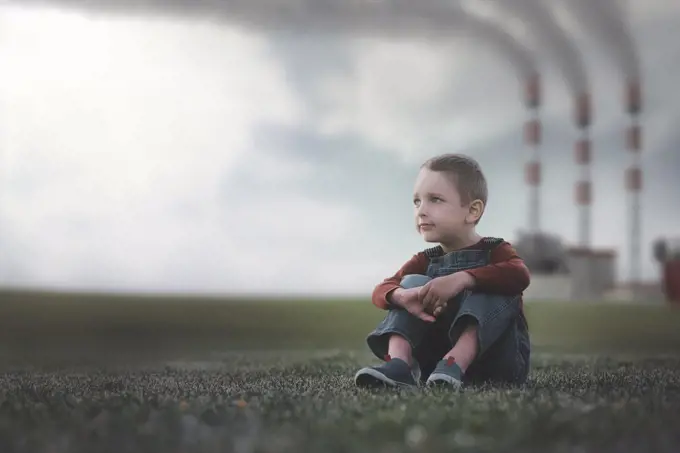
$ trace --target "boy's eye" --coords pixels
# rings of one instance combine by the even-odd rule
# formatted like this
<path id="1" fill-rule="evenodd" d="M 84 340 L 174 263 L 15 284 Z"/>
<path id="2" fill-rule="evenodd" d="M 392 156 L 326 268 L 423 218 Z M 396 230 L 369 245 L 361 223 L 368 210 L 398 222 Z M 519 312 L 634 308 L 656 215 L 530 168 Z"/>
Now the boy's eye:
<path id="1" fill-rule="evenodd" d="M 413 202 L 415 206 L 418 206 L 420 202 L 420 200 L 418 199 L 414 199 Z"/>
<path id="2" fill-rule="evenodd" d="M 433 197 L 432 196 L 431 201 L 436 202 L 444 201 L 441 198 L 437 197 Z"/>

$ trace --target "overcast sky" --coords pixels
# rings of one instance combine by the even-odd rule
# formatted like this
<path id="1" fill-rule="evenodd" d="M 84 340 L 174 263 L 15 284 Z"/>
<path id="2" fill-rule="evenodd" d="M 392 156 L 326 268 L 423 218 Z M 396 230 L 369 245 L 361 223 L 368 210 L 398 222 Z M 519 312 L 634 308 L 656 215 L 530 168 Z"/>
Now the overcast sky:
<path id="1" fill-rule="evenodd" d="M 425 245 L 413 227 L 411 197 L 413 181 L 422 160 L 442 152 L 466 152 L 481 161 L 490 184 L 490 201 L 479 232 L 512 240 L 526 222 L 527 191 L 522 179 L 526 150 L 521 133 L 526 115 L 519 84 L 508 61 L 472 39 L 441 43 L 271 34 L 213 24 L 166 19 L 93 18 L 55 9 L 22 10 L 3 6 L 0 15 L 0 285 L 58 288 L 139 291 L 366 293 Z M 645 76 L 644 147 L 644 278 L 658 278 L 649 243 L 660 235 L 680 235 L 679 195 L 680 93 L 676 88 L 680 56 L 680 8 L 669 1 L 636 0 L 630 14 Z M 621 76 L 597 42 L 579 40 L 594 90 L 594 246 L 618 248 L 620 277 L 627 273 L 626 200 L 622 173 L 628 162 L 622 135 L 629 119 L 623 110 Z M 577 238 L 577 213 L 572 189 L 578 175 L 572 152 L 577 133 L 572 122 L 572 102 L 567 86 L 549 57 L 539 56 L 545 80 L 543 226 L 572 244 Z"/>

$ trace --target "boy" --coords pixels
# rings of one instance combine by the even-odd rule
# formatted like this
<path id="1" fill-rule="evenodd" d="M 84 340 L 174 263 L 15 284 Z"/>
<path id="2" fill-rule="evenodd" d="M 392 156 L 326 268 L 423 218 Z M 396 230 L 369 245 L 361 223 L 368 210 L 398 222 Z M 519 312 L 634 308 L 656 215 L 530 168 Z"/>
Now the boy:
<path id="1" fill-rule="evenodd" d="M 523 311 L 522 294 L 530 282 L 529 271 L 511 245 L 501 239 L 481 237 L 475 230 L 487 203 L 487 184 L 479 165 L 473 158 L 459 154 L 446 154 L 430 159 L 422 165 L 415 185 L 414 202 L 416 227 L 426 242 L 440 244 L 415 255 L 393 276 L 385 280 L 374 289 L 372 303 L 387 312 L 386 317 L 367 338 L 368 347 L 379 358 L 384 359 L 384 364 L 362 368 L 356 373 L 355 382 L 357 386 L 418 386 L 424 381 L 429 385 L 448 385 L 458 389 L 463 383 L 500 382 L 522 385 L 528 376 L 530 352 L 528 327 Z"/>

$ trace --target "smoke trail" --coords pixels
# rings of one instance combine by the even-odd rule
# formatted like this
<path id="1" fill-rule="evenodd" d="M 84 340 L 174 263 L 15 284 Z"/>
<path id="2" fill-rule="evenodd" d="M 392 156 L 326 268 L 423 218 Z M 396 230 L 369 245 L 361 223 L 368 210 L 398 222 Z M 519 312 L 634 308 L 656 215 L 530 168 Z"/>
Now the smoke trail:
<path id="1" fill-rule="evenodd" d="M 538 47 L 543 47 L 555 60 L 571 91 L 578 96 L 589 91 L 588 78 L 582 58 L 577 48 L 566 33 L 554 19 L 552 12 L 546 5 L 544 0 L 491 0 L 498 8 L 515 15 L 527 25 L 528 30 L 533 36 Z"/>
<path id="2" fill-rule="evenodd" d="M 464 9 L 458 1 L 446 4 L 439 2 L 400 0 L 389 2 L 367 2 L 359 8 L 352 8 L 350 2 L 339 2 L 335 0 L 308 0 L 309 6 L 300 9 L 305 18 L 296 24 L 298 31 L 312 27 L 328 32 L 358 32 L 364 35 L 375 35 L 390 36 L 398 39 L 429 38 L 444 40 L 464 36 L 474 38 L 478 44 L 488 47 L 513 66 L 521 83 L 536 79 L 538 72 L 537 62 L 532 50 L 519 41 L 510 33 L 492 21 Z M 289 16 L 277 16 L 277 20 L 285 19 L 279 24 L 283 27 L 290 27 L 292 23 Z"/>
<path id="3" fill-rule="evenodd" d="M 584 24 L 592 36 L 602 41 L 611 53 L 614 62 L 627 80 L 637 80 L 640 76 L 640 64 L 636 48 L 620 5 L 617 0 L 562 0 L 578 21 Z"/>
<path id="4" fill-rule="evenodd" d="M 401 33 L 413 34 L 414 30 L 423 30 L 423 23 L 414 18 L 400 13 L 411 8 L 402 1 L 365 2 L 322 0 L 9 0 L 7 4 L 23 7 L 32 6 L 54 6 L 78 9 L 93 13 L 201 19 L 240 25 L 259 30 L 310 32 L 321 31 L 329 33 L 347 33 L 360 32 L 365 34 L 374 33 L 397 35 Z"/>
<path id="5" fill-rule="evenodd" d="M 467 9 L 458 1 L 450 3 L 445 6 L 440 3 L 431 3 L 426 0 L 421 0 L 417 2 L 410 2 L 410 11 L 402 13 L 411 18 L 416 17 L 424 18 L 423 25 L 444 38 L 454 36 L 466 36 L 475 39 L 477 43 L 488 47 L 513 65 L 519 78 L 524 81 L 528 78 L 536 76 L 538 72 L 537 63 L 532 49 L 526 46 L 506 30 L 493 21 L 485 18 Z"/>
<path id="6" fill-rule="evenodd" d="M 463 20 L 464 32 L 469 35 L 478 39 L 482 43 L 486 43 L 501 55 L 509 59 L 514 66 L 518 74 L 522 81 L 536 75 L 538 71 L 536 60 L 530 49 L 524 46 L 509 33 L 489 21 L 478 18 L 471 14 L 466 14 Z"/>
<path id="7" fill-rule="evenodd" d="M 493 23 L 466 11 L 455 1 L 447 6 L 439 2 L 397 0 L 378 2 L 360 2 L 329 0 L 166 0 L 21 0 L 10 0 L 9 4 L 22 5 L 52 5 L 106 13 L 120 13 L 140 15 L 173 16 L 204 18 L 270 31 L 283 30 L 292 30 L 300 32 L 352 33 L 407 38 L 449 37 L 463 33 L 473 37 L 493 48 L 514 65 L 520 77 L 526 78 L 536 74 L 536 62 L 530 50 Z"/>

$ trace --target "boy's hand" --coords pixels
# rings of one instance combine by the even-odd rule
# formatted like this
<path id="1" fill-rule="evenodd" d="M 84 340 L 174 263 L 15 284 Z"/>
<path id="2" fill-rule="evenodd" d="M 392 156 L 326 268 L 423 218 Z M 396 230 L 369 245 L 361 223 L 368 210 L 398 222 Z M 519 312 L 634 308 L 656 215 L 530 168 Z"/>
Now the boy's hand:
<path id="1" fill-rule="evenodd" d="M 435 316 L 439 315 L 445 308 L 448 302 L 462 291 L 473 288 L 475 284 L 475 280 L 473 276 L 466 272 L 458 272 L 450 275 L 436 278 L 419 288 L 419 292 L 418 297 L 423 308 L 427 313 L 431 313 Z"/>
<path id="2" fill-rule="evenodd" d="M 419 292 L 420 288 L 412 288 L 406 289 L 402 288 L 398 288 L 394 290 L 390 296 L 390 302 L 403 308 L 413 315 L 427 322 L 435 322 L 435 317 L 425 312 L 424 308 L 419 298 Z"/>

